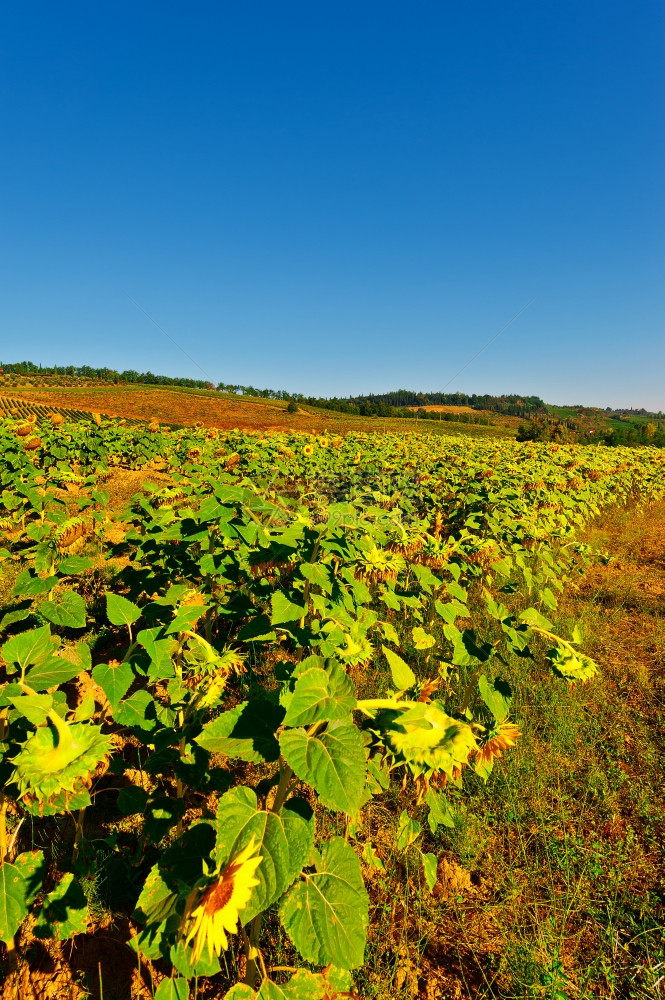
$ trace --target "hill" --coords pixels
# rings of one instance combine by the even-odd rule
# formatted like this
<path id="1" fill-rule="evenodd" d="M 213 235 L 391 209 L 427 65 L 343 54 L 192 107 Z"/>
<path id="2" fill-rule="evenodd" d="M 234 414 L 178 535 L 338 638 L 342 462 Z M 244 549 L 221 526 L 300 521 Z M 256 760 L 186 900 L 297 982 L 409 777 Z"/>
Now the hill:
<path id="1" fill-rule="evenodd" d="M 139 420 L 156 419 L 178 427 L 195 423 L 226 429 L 237 427 L 302 429 L 315 432 L 384 429 L 455 433 L 477 436 L 516 436 L 521 440 L 548 440 L 592 443 L 665 446 L 665 418 L 662 412 L 547 404 L 539 396 L 512 394 L 499 395 L 432 392 L 425 393 L 402 389 L 382 394 L 327 398 L 229 383 L 219 383 L 138 372 L 79 366 L 54 366 L 48 369 L 27 361 L 0 365 L 0 393 L 7 411 L 15 399 L 68 410 L 97 411 L 107 415 Z"/>

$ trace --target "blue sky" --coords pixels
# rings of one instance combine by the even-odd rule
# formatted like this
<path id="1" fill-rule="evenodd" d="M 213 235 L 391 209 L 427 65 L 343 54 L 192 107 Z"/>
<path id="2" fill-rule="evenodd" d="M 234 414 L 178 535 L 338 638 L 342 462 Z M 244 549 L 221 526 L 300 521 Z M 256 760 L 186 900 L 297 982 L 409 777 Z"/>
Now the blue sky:
<path id="1" fill-rule="evenodd" d="M 197 378 L 202 374 L 127 299 L 134 297 L 214 379 L 329 395 L 405 388 L 439 389 L 534 295 L 534 303 L 449 387 L 451 391 L 537 393 L 549 401 L 665 409 L 664 195 L 664 11 L 660 3 L 562 2 L 396 2 L 392 0 L 245 2 L 37 2 L 6 7 L 2 44 L 2 250 L 0 359 L 129 367 Z"/>

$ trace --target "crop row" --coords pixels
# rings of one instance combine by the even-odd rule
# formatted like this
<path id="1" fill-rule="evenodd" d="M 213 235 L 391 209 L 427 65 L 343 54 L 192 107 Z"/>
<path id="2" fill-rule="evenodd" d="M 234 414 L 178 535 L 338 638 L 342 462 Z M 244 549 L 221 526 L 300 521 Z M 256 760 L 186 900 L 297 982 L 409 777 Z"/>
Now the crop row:
<path id="1" fill-rule="evenodd" d="M 653 502 L 665 489 L 665 467 L 659 453 L 394 434 L 335 437 L 147 426 L 43 423 L 38 447 L 26 450 L 18 419 L 0 425 L 4 577 L 13 597 L 1 621 L 4 683 L 0 697 L 5 792 L 0 809 L 0 844 L 5 902 L 0 932 L 13 962 L 28 931 L 52 943 L 95 930 L 88 877 L 101 850 L 127 894 L 120 907 L 133 927 L 130 943 L 150 969 L 159 1000 L 187 997 L 191 981 L 214 976 L 228 1000 L 347 997 L 363 957 L 372 914 L 363 876 L 384 863 L 369 820 L 372 803 L 387 800 L 400 812 L 395 847 L 419 873 L 423 893 L 433 890 L 438 875 L 431 834 L 473 806 L 473 791 L 519 739 L 519 714 L 510 685 L 514 658 L 553 670 L 562 685 L 594 681 L 599 670 L 582 649 L 581 634 L 559 635 L 552 622 L 560 595 L 595 556 L 579 538 L 583 527 L 609 505 Z M 141 469 L 145 480 L 125 509 L 112 510 L 107 484 Z M 273 971 L 275 941 L 299 972 Z M 55 817 L 69 817 L 57 826 L 60 842 L 48 847 Z"/>

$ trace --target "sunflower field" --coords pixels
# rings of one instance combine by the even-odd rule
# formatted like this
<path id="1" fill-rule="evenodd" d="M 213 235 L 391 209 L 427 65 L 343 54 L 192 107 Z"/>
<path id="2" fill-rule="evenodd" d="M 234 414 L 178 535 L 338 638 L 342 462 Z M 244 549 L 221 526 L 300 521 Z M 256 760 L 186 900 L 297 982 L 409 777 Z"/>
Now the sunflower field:
<path id="1" fill-rule="evenodd" d="M 111 918 L 148 996 L 161 1000 L 207 997 L 229 1000 L 330 1000 L 357 996 L 369 937 L 376 932 L 377 908 L 368 884 L 386 862 L 375 816 L 388 809 L 396 819 L 390 850 L 400 855 L 425 900 L 438 884 L 436 833 L 473 809 L 473 788 L 510 766 L 526 705 L 516 703 L 510 676 L 515 661 L 552 671 L 564 700 L 571 685 L 603 683 L 576 627 L 562 635 L 552 623 L 561 595 L 599 555 L 580 539 L 585 527 L 610 506 L 647 506 L 665 493 L 665 462 L 658 450 L 568 446 L 397 433 L 331 435 L 165 428 L 157 421 L 130 426 L 114 420 L 69 420 L 67 414 L 15 412 L 0 422 L 0 565 L 3 607 L 0 613 L 0 735 L 3 791 L 0 807 L 0 937 L 9 975 L 18 982 L 36 942 L 53 957 L 68 941 L 94 940 Z M 104 905 L 100 904 L 99 871 L 106 879 Z"/>

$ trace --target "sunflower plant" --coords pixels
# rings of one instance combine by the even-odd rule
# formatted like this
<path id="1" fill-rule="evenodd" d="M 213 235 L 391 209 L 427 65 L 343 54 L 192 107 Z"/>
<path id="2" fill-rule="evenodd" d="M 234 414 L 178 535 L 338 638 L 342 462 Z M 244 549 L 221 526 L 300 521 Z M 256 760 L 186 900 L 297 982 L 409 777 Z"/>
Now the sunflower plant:
<path id="1" fill-rule="evenodd" d="M 598 672 L 577 631 L 564 639 L 553 624 L 560 594 L 595 555 L 579 541 L 579 529 L 608 504 L 650 499 L 664 491 L 663 466 L 655 455 L 594 449 L 399 435 L 271 433 L 96 421 L 27 423 L 21 414 L 0 424 L 1 563 L 12 599 L 2 616 L 0 710 L 3 792 L 0 808 L 0 937 L 14 961 L 28 915 L 38 938 L 59 940 L 95 930 L 95 917 L 84 891 L 86 874 L 102 851 L 128 892 L 124 912 L 141 965 L 155 970 L 156 1000 L 182 1000 L 200 977 L 216 977 L 216 992 L 230 1000 L 332 1000 L 353 994 L 353 975 L 364 963 L 371 911 L 362 874 L 385 863 L 364 822 L 373 799 L 398 803 L 394 849 L 415 856 L 430 891 L 438 878 L 432 835 L 441 826 L 453 826 L 468 781 L 490 780 L 494 768 L 509 764 L 529 709 L 513 693 L 509 677 L 515 656 L 570 683 L 592 681 Z M 145 472 L 145 482 L 122 511 L 110 511 L 109 492 L 117 469 Z M 30 831 L 50 831 L 57 816 L 59 842 L 50 851 L 46 834 L 34 843 Z M 275 965 L 274 941 L 291 956 L 289 970 Z M 26 451 L 21 441 L 39 436 L 42 446 Z"/>

